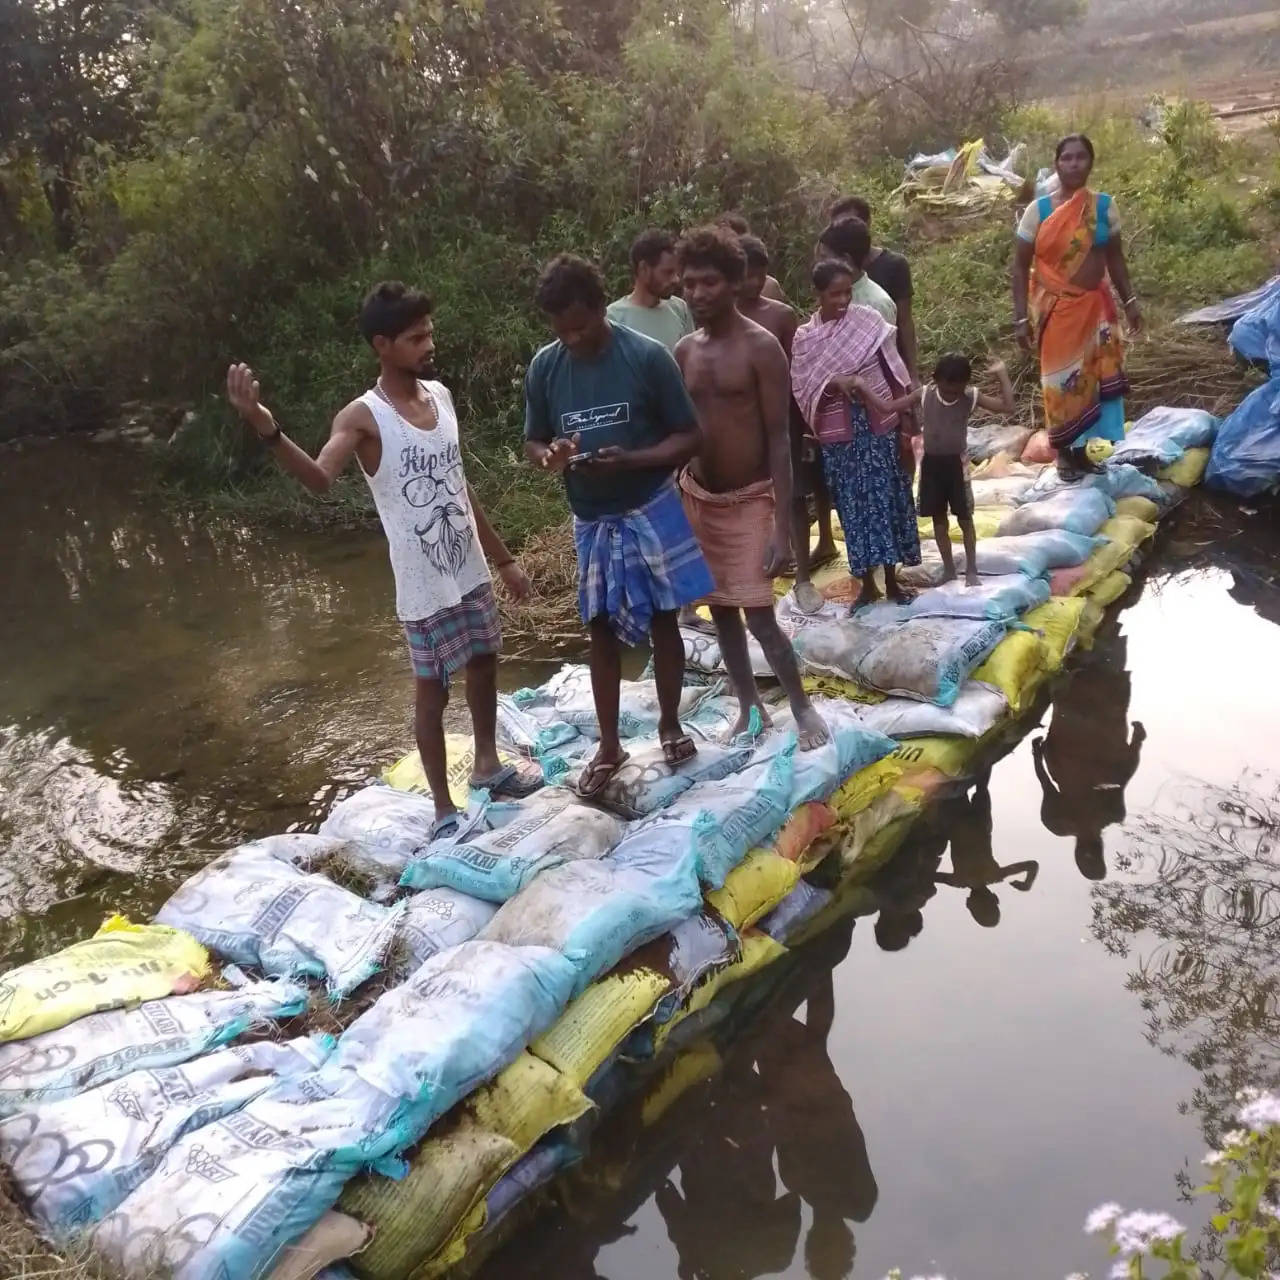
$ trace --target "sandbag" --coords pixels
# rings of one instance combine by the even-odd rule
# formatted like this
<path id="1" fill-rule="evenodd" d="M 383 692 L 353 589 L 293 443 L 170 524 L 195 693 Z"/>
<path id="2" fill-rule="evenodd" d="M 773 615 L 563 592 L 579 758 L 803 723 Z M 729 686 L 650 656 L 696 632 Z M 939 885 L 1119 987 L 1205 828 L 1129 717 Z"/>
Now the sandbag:
<path id="1" fill-rule="evenodd" d="M 296 1015 L 306 1006 L 306 989 L 280 980 L 249 984 L 237 990 L 209 991 L 145 1002 L 135 1007 L 90 1014 L 70 1024 L 21 1041 L 0 1044 L 0 1117 L 34 1104 L 69 1097 L 137 1070 L 176 1066 L 239 1037 L 242 1033 L 271 1019 Z"/>
<path id="2" fill-rule="evenodd" d="M 764 848 L 751 850 L 743 861 L 729 873 L 723 886 L 706 894 L 706 902 L 736 929 L 742 930 L 754 924 L 783 900 L 798 883 L 801 873 L 798 865 L 774 851 Z"/>
<path id="3" fill-rule="evenodd" d="M 1115 571 L 1104 578 L 1089 590 L 1089 596 L 1098 606 L 1105 607 L 1113 603 L 1125 594 L 1132 584 L 1131 576 L 1121 571 Z"/>
<path id="4" fill-rule="evenodd" d="M 106 1265 L 131 1276 L 165 1275 L 173 1280 L 258 1280 L 291 1256 L 288 1247 L 303 1238 L 332 1207 L 343 1185 L 361 1168 L 408 1144 L 409 1132 L 397 1119 L 404 1111 L 403 1101 L 380 1092 L 351 1072 L 329 1073 L 329 1065 L 315 1072 L 276 1083 L 235 1112 L 184 1136 L 170 1148 L 151 1175 L 100 1223 L 89 1239 L 93 1250 Z"/>
<path id="5" fill-rule="evenodd" d="M 975 474 L 970 483 L 976 508 L 1016 506 L 1023 496 L 1031 489 L 1035 482 L 1035 476 L 1030 474 L 985 478 Z"/>
<path id="6" fill-rule="evenodd" d="M 1049 599 L 1049 583 L 1044 577 L 1029 577 L 1021 572 L 985 578 L 976 586 L 970 587 L 960 578 L 925 590 L 905 605 L 882 601 L 859 608 L 853 616 L 859 620 L 894 622 L 911 618 L 946 617 L 1008 621 Z"/>
<path id="7" fill-rule="evenodd" d="M 0 981 L 0 1043 L 31 1037 L 63 1026 L 90 1013 L 195 990 L 209 974 L 209 959 L 204 947 L 188 933 L 163 925 L 134 925 L 120 915 L 110 916 L 92 937 L 48 956 L 10 970 Z"/>
<path id="8" fill-rule="evenodd" d="M 222 1049 L 178 1066 L 134 1072 L 69 1098 L 41 1103 L 0 1122 L 0 1153 L 28 1210 L 41 1225 L 63 1240 L 111 1212 L 153 1169 L 167 1149 L 186 1133 L 237 1109 L 266 1089 L 276 1077 L 297 1075 L 320 1066 L 333 1050 L 333 1037 L 319 1036 L 278 1044 L 270 1040 Z"/>
<path id="9" fill-rule="evenodd" d="M 1223 422 L 1219 430 L 1204 477 L 1206 484 L 1244 498 L 1251 498 L 1275 489 L 1280 480 L 1280 368 L 1275 368 L 1270 380 L 1252 391 Z"/>
<path id="10" fill-rule="evenodd" d="M 1155 536 L 1157 529 L 1156 524 L 1126 515 L 1117 515 L 1110 518 L 1099 530 L 1100 535 L 1112 542 L 1117 542 L 1128 547 L 1131 551 Z"/>
<path id="11" fill-rule="evenodd" d="M 217 860 L 185 882 L 156 915 L 158 922 L 187 930 L 217 954 L 234 963 L 257 967 L 270 976 L 323 978 L 332 996 L 346 996 L 380 969 L 393 940 L 400 908 L 385 908 L 366 901 L 319 874 L 306 874 L 279 860 L 242 852 Z"/>
<path id="12" fill-rule="evenodd" d="M 786 897 L 760 920 L 758 926 L 760 931 L 785 946 L 789 946 L 806 924 L 820 913 L 834 899 L 833 891 L 800 880 Z"/>
<path id="13" fill-rule="evenodd" d="M 829 802 L 842 823 L 866 809 L 897 782 L 904 772 L 904 765 L 894 754 L 854 774 L 834 793 Z"/>
<path id="14" fill-rule="evenodd" d="M 909 783 L 915 784 L 917 775 L 938 773 L 948 778 L 959 778 L 966 775 L 978 747 L 977 740 L 958 735 L 926 735 L 905 740 L 898 745 L 892 758 L 897 761 L 901 769 L 900 777 L 894 781 L 893 786 L 900 789 Z"/>
<path id="15" fill-rule="evenodd" d="M 812 697 L 825 697 L 873 705 L 885 700 L 886 695 L 878 690 L 874 690 L 847 678 L 826 674 L 803 674 L 802 684 L 806 692 Z"/>
<path id="16" fill-rule="evenodd" d="M 1034 432 L 1028 439 L 1020 454 L 1021 461 L 1030 464 L 1052 463 L 1057 458 L 1057 451 L 1050 442 L 1047 431 L 1042 428 Z"/>
<path id="17" fill-rule="evenodd" d="M 975 536 L 980 539 L 995 536 L 1006 509 L 1002 507 L 975 507 L 970 517 L 974 526 Z M 934 520 L 930 517 L 920 516 L 917 520 L 918 533 L 922 541 L 935 540 Z M 953 515 L 948 518 L 948 541 L 960 544 L 963 540 L 963 531 L 957 518 Z"/>
<path id="18" fill-rule="evenodd" d="M 880 704 L 859 709 L 859 715 L 867 725 L 895 739 L 904 739 L 935 735 L 957 735 L 970 738 L 981 738 L 1008 712 L 1008 704 L 1001 693 L 971 679 L 962 686 L 955 702 L 949 707 L 940 707 L 933 704 L 905 698 L 891 698 Z"/>
<path id="19" fill-rule="evenodd" d="M 320 835 L 300 832 L 287 832 L 257 839 L 235 847 L 230 854 L 244 853 L 259 857 L 270 857 L 289 864 L 300 870 L 308 872 L 320 871 L 333 860 L 345 861 L 361 851 L 349 841 Z"/>
<path id="20" fill-rule="evenodd" d="M 572 964 L 576 972 L 574 995 L 641 944 L 660 936 L 697 911 L 700 903 L 692 849 L 673 867 L 659 852 L 648 858 L 633 848 L 624 862 L 606 860 L 569 863 L 546 872 L 499 910 L 480 937 L 518 947 L 535 945 L 554 949 Z"/>
<path id="21" fill-rule="evenodd" d="M 396 924 L 395 947 L 387 965 L 395 981 L 402 981 L 434 955 L 474 938 L 492 918 L 498 908 L 494 904 L 447 887 L 441 887 L 416 893 L 405 904 Z"/>
<path id="22" fill-rule="evenodd" d="M 1187 449 L 1182 457 L 1171 465 L 1165 467 L 1157 473 L 1160 480 L 1171 482 L 1184 489 L 1194 487 L 1200 483 L 1206 471 L 1210 456 L 1210 450 L 1206 448 Z"/>
<path id="23" fill-rule="evenodd" d="M 800 805 L 790 814 L 777 834 L 768 841 L 766 846 L 800 867 L 802 872 L 808 869 L 822 856 L 821 836 L 837 823 L 838 817 L 830 805 L 823 802 L 811 801 Z"/>
<path id="24" fill-rule="evenodd" d="M 460 1261 L 461 1251 L 447 1248 L 502 1176 L 548 1132 L 574 1121 L 590 1109 L 590 1101 L 552 1067 L 525 1052 L 491 1081 L 473 1093 L 411 1152 L 405 1177 L 396 1181 L 375 1174 L 361 1176 L 347 1186 L 338 1202 L 343 1211 L 374 1227 L 373 1240 L 357 1261 L 360 1274 L 373 1280 L 403 1280 L 429 1261 L 442 1264 Z"/>
<path id="25" fill-rule="evenodd" d="M 452 888 L 494 903 L 503 903 L 545 871 L 569 860 L 598 858 L 619 841 L 625 824 L 612 814 L 582 802 L 574 793 L 562 786 L 548 787 L 509 809 L 518 815 L 492 831 L 457 841 L 435 841 L 419 852 L 405 868 L 401 884 L 413 889 Z"/>
<path id="26" fill-rule="evenodd" d="M 1116 515 L 1132 517 L 1144 522 L 1153 524 L 1157 522 L 1160 516 L 1160 508 L 1148 498 L 1134 496 L 1120 499 L 1115 503 Z"/>
<path id="27" fill-rule="evenodd" d="M 586 737 L 598 738 L 598 726 L 588 667 L 580 664 L 566 664 L 530 697 L 521 702 L 522 709 L 531 711 L 540 706 L 552 706 L 561 721 L 575 728 Z M 619 733 L 623 739 L 656 737 L 660 716 L 656 687 L 652 681 L 623 679 L 620 684 L 619 701 Z M 685 686 L 678 711 L 682 717 L 692 711 L 706 690 Z"/>
<path id="28" fill-rule="evenodd" d="M 1029 426 L 999 422 L 987 426 L 970 427 L 967 434 L 967 455 L 972 462 L 978 463 L 1003 452 L 1015 457 L 1021 456 L 1028 441 L 1034 432 Z"/>
<path id="29" fill-rule="evenodd" d="M 509 946 L 489 935 L 497 933 L 500 910 L 479 937 L 433 956 L 402 985 L 386 992 L 347 1029 L 325 1071 L 351 1070 L 385 1094 L 416 1104 L 415 1123 L 425 1128 L 483 1081 L 491 1078 L 559 1017 L 578 981 L 573 965 L 559 952 L 532 940 Z"/>
<path id="30" fill-rule="evenodd" d="M 471 796 L 470 780 L 474 772 L 474 743 L 469 735 L 445 733 L 446 766 L 450 797 L 459 809 L 467 809 Z M 416 748 L 382 773 L 382 781 L 397 790 L 427 795 L 429 790 L 419 753 Z M 498 754 L 501 764 L 511 763 L 519 757 L 499 748 Z"/>
<path id="31" fill-rule="evenodd" d="M 725 746 L 708 742 L 701 744 L 695 756 L 674 767 L 666 763 L 663 746 L 656 740 L 641 739 L 628 746 L 630 758 L 591 801 L 627 819 L 643 818 L 668 806 L 696 783 L 719 780 L 743 768 L 751 757 L 750 746 Z M 547 762 L 548 779 L 556 784 L 578 791 L 588 762 L 564 766 L 554 759 Z"/>
<path id="32" fill-rule="evenodd" d="M 1013 536 L 1049 529 L 1065 529 L 1071 532 L 1086 535 L 1096 534 L 1105 521 L 1115 514 L 1115 503 L 1100 489 L 1086 488 L 1062 490 L 1036 502 L 1027 503 L 1009 512 L 1001 522 L 998 532 L 1000 536 Z"/>
<path id="33" fill-rule="evenodd" d="M 842 873 L 848 884 L 863 883 L 890 859 L 919 813 L 920 807 L 910 791 L 895 787 L 884 794 L 874 804 L 850 821 L 839 854 Z"/>
<path id="34" fill-rule="evenodd" d="M 1220 420 L 1212 414 L 1201 409 L 1160 406 L 1151 410 L 1135 423 L 1122 442 L 1118 443 L 1112 456 L 1118 462 L 1128 462 L 1140 466 L 1167 467 L 1179 461 L 1187 449 L 1210 446 L 1216 435 Z"/>
<path id="35" fill-rule="evenodd" d="M 436 816 L 434 804 L 428 795 L 399 790 L 387 785 L 372 785 L 363 788 L 335 804 L 320 827 L 319 835 L 349 842 L 365 850 L 370 868 L 377 883 L 394 889 L 411 858 L 429 843 Z"/>
<path id="36" fill-rule="evenodd" d="M 268 1275 L 268 1280 L 355 1280 L 354 1274 L 344 1262 L 362 1251 L 371 1238 L 371 1229 L 353 1218 L 335 1211 L 328 1211 L 296 1241 L 286 1246 Z"/>
<path id="37" fill-rule="evenodd" d="M 1049 672 L 1055 672 L 1061 668 L 1076 642 L 1085 606 L 1084 601 L 1078 598 L 1068 599 L 1053 598 L 1048 602 L 1029 612 L 1023 618 L 1024 625 L 1034 630 L 1044 645 L 1046 665 Z"/>
<path id="38" fill-rule="evenodd" d="M 546 752 L 561 747 L 580 736 L 579 731 L 548 712 L 532 698 L 530 706 L 522 706 L 517 696 L 500 694 L 497 698 L 496 721 L 496 737 L 498 745 L 529 759 L 536 759 Z"/>
<path id="39" fill-rule="evenodd" d="M 999 537 L 983 540 L 977 544 L 977 569 L 982 576 L 996 576 L 1020 573 L 1032 578 L 1045 577 L 1051 570 L 1081 563 L 1101 544 L 1098 539 L 1060 529 L 1048 529 L 1010 537 Z M 967 566 L 967 557 L 962 548 L 953 552 L 957 571 L 962 574 Z"/>
<path id="40" fill-rule="evenodd" d="M 1002 622 L 947 618 L 921 618 L 890 625 L 869 624 L 857 619 L 813 629 L 797 639 L 797 651 L 806 669 L 844 676 L 891 694 L 933 702 L 945 706 L 953 704 L 970 672 L 1000 640 L 1006 628 Z"/>
<path id="41" fill-rule="evenodd" d="M 1135 549 L 1125 541 L 1105 541 L 1082 564 L 1069 571 L 1056 571 L 1050 575 L 1050 587 L 1054 596 L 1073 596 L 1083 594 L 1108 575 L 1129 562 Z"/>
<path id="42" fill-rule="evenodd" d="M 1131 464 L 1108 462 L 1099 470 L 1065 480 L 1055 467 L 1046 467 L 1028 490 L 1022 495 L 1021 502 L 1033 502 L 1065 490 L 1084 488 L 1096 488 L 1105 493 L 1114 501 L 1131 496 L 1143 496 L 1163 506 L 1163 497 L 1158 482 Z"/>
<path id="43" fill-rule="evenodd" d="M 974 682 L 986 685 L 1003 696 L 1011 710 L 1016 713 L 1028 706 L 1037 688 L 1049 671 L 1047 650 L 1038 635 L 1031 631 L 1017 630 L 1009 633 L 994 649 L 986 660 L 972 672 Z"/>

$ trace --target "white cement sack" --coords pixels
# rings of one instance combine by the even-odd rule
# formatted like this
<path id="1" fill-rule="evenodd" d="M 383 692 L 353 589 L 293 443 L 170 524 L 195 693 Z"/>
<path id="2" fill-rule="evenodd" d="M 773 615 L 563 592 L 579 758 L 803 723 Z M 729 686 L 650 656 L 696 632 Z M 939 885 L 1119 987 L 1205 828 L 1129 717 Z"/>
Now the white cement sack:
<path id="1" fill-rule="evenodd" d="M 356 851 L 356 847 L 346 840 L 323 835 L 297 832 L 287 832 L 261 838 L 238 846 L 226 856 L 242 853 L 257 857 L 269 857 L 289 864 L 302 871 L 309 872 L 321 870 L 331 858 L 344 857 Z"/>
<path id="2" fill-rule="evenodd" d="M 667 807 L 691 787 L 700 782 L 719 780 L 743 768 L 751 757 L 750 746 L 726 746 L 710 743 L 700 745 L 696 755 L 676 766 L 667 764 L 661 742 L 641 739 L 628 745 L 629 758 L 591 801 L 627 819 L 642 818 Z M 563 768 L 556 762 L 548 761 L 548 772 L 552 781 L 578 792 L 590 758 Z"/>
<path id="3" fill-rule="evenodd" d="M 587 736 L 597 739 L 599 731 L 588 667 L 574 664 L 563 667 L 537 691 L 540 702 L 553 704 L 560 719 Z M 650 680 L 621 680 L 619 699 L 619 732 L 624 739 L 656 736 L 660 715 L 655 684 Z M 689 713 L 706 694 L 705 690 L 687 686 L 683 691 L 680 706 L 681 717 Z M 524 709 L 531 710 L 538 703 L 532 702 Z"/>
<path id="4" fill-rule="evenodd" d="M 432 842 L 405 869 L 401 883 L 416 890 L 449 887 L 496 904 L 507 900 L 539 874 L 568 860 L 599 858 L 620 840 L 624 827 L 622 820 L 604 810 L 587 804 L 563 786 L 547 787 L 517 804 L 505 807 L 515 815 L 504 826 L 464 840 Z"/>
<path id="5" fill-rule="evenodd" d="M 971 680 L 963 684 L 955 702 L 949 707 L 898 697 L 887 698 L 883 703 L 859 707 L 857 713 L 865 724 L 895 739 L 940 735 L 957 735 L 969 738 L 981 738 L 1008 713 L 1008 703 L 1003 693 Z"/>
<path id="6" fill-rule="evenodd" d="M 1021 574 L 1031 578 L 1045 577 L 1052 570 L 1081 564 L 1108 539 L 1077 534 L 1061 529 L 1048 529 L 1016 536 L 981 539 L 977 544 L 977 569 L 982 576 Z M 966 554 L 962 548 L 956 548 L 953 554 L 957 572 L 963 575 L 967 566 Z"/>
<path id="7" fill-rule="evenodd" d="M 1085 535 L 1094 535 L 1108 519 L 1115 514 L 1115 502 L 1100 488 L 1073 488 L 1059 491 L 1036 501 L 1027 503 L 1010 511 L 1002 520 L 997 532 L 999 536 L 1014 536 L 1049 529 L 1063 529 Z"/>
<path id="8" fill-rule="evenodd" d="M 396 946 L 393 956 L 393 976 L 402 981 L 434 955 L 474 938 L 492 918 L 498 908 L 493 904 L 446 886 L 416 893 L 406 903 L 396 929 Z"/>
<path id="9" fill-rule="evenodd" d="M 545 872 L 503 906 L 482 933 L 484 939 L 518 948 L 550 947 L 567 959 L 577 971 L 575 995 L 634 949 L 667 932 L 702 905 L 692 850 L 673 866 L 661 857 L 634 857 L 620 865 L 607 860 L 569 863 Z"/>
<path id="10" fill-rule="evenodd" d="M 332 996 L 345 996 L 380 969 L 393 939 L 400 908 L 389 909 L 368 902 L 319 874 L 306 874 L 279 860 L 241 853 L 219 860 L 189 879 L 158 912 L 156 921 L 186 930 L 217 954 L 237 964 L 254 966 L 271 976 L 324 978 Z"/>
<path id="11" fill-rule="evenodd" d="M 923 590 L 905 605 L 882 601 L 860 607 L 853 616 L 859 621 L 888 624 L 913 618 L 948 617 L 1010 621 L 1026 611 L 1046 602 L 1050 597 L 1050 584 L 1046 578 L 1029 576 L 1019 573 L 982 578 L 977 586 L 971 586 L 959 579 Z"/>
<path id="12" fill-rule="evenodd" d="M 1036 476 L 1031 475 L 1012 475 L 993 479 L 974 478 L 971 482 L 974 504 L 976 508 L 1007 506 L 1015 506 L 1034 484 Z"/>
<path id="13" fill-rule="evenodd" d="M 350 842 L 366 849 L 369 861 L 378 869 L 378 880 L 394 886 L 398 881 L 410 859 L 429 842 L 435 818 L 435 805 L 428 795 L 399 790 L 383 784 L 371 784 L 335 804 L 319 829 L 321 835 Z"/>
<path id="14" fill-rule="evenodd" d="M 301 1074 L 322 1065 L 336 1043 L 332 1037 L 318 1036 L 279 1044 L 269 1040 L 221 1049 L 179 1066 L 134 1072 L 70 1098 L 36 1105 L 0 1123 L 0 1154 L 34 1219 L 62 1240 L 103 1218 L 149 1175 L 169 1148 L 185 1134 L 234 1111 L 268 1088 L 276 1078 Z"/>
<path id="15" fill-rule="evenodd" d="M 0 1115 L 8 1115 L 39 1102 L 70 1097 L 139 1069 L 161 1068 L 180 1064 L 234 1039 L 253 1027 L 272 1019 L 297 1015 L 306 1006 L 306 988 L 284 981 L 252 982 L 235 990 L 202 992 L 150 1001 L 129 1009 L 120 1008 L 89 1015 L 55 1030 L 23 1040 L 0 1044 Z"/>

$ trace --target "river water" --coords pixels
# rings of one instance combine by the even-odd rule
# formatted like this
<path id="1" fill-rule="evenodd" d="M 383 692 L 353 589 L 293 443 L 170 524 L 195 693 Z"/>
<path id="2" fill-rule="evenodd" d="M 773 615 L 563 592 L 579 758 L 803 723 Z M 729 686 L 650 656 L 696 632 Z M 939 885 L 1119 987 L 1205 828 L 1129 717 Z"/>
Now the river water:
<path id="1" fill-rule="evenodd" d="M 890 1267 L 960 1280 L 1021 1280 L 1108 1269 L 1103 1249 L 1080 1233 L 1084 1215 L 1101 1200 L 1173 1212 L 1198 1230 L 1204 1212 L 1179 1200 L 1242 1083 L 1280 1084 L 1276 886 L 1266 801 L 1276 801 L 1280 593 L 1273 581 L 1279 537 L 1270 518 L 1196 498 L 1165 533 L 1138 596 L 1044 702 L 1038 727 L 992 769 L 988 784 L 939 808 L 875 885 L 880 913 L 835 931 L 789 975 L 783 992 L 658 1125 L 622 1137 L 625 1160 L 588 1159 L 567 1205 L 544 1213 L 486 1266 L 486 1276 L 739 1279 L 760 1276 L 881 1279 Z M 62 441 L 0 451 L 0 955 L 13 964 L 83 936 L 110 909 L 145 918 L 191 870 L 243 838 L 318 823 L 330 802 L 401 754 L 410 742 L 409 684 L 382 541 L 375 534 L 257 530 L 176 515 L 144 492 L 135 455 Z M 542 677 L 536 666 L 503 671 L 509 687 Z"/>

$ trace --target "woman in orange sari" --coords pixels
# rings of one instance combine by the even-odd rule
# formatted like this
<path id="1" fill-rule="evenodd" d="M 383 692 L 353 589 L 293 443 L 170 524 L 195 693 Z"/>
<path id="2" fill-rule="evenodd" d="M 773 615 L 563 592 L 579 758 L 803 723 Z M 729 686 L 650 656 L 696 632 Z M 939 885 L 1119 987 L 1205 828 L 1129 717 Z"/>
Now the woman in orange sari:
<path id="1" fill-rule="evenodd" d="M 1084 134 L 1062 138 L 1055 151 L 1056 191 L 1029 204 L 1017 229 L 1013 283 L 1015 326 L 1019 342 L 1025 350 L 1038 349 L 1046 424 L 1050 442 L 1058 452 L 1060 470 L 1069 475 L 1091 468 L 1084 449 L 1093 437 L 1117 442 L 1124 434 L 1123 396 L 1128 389 L 1113 286 L 1119 293 L 1130 331 L 1139 332 L 1142 321 L 1123 253 L 1119 217 L 1110 196 L 1089 190 L 1088 183 L 1094 160 L 1094 146 Z"/>

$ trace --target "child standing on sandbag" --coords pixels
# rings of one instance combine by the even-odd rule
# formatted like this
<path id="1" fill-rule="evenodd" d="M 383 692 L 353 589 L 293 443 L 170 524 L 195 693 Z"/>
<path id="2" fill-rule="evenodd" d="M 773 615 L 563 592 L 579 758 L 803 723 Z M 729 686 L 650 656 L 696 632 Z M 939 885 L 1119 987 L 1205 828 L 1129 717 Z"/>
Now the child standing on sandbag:
<path id="1" fill-rule="evenodd" d="M 882 400 L 859 379 L 852 388 L 870 408 L 881 415 L 917 407 L 924 445 L 920 471 L 917 509 L 920 515 L 932 518 L 935 538 L 944 565 L 943 582 L 953 581 L 957 576 L 949 533 L 948 512 L 955 516 L 962 532 L 966 568 L 965 579 L 968 586 L 978 586 L 974 508 L 967 453 L 967 427 L 973 412 L 979 406 L 993 413 L 1010 414 L 1015 408 L 1012 385 L 1004 362 L 996 359 L 987 371 L 998 380 L 1000 395 L 992 396 L 979 391 L 972 383 L 972 367 L 968 356 L 952 352 L 941 357 L 934 367 L 932 383 L 892 402 Z"/>

